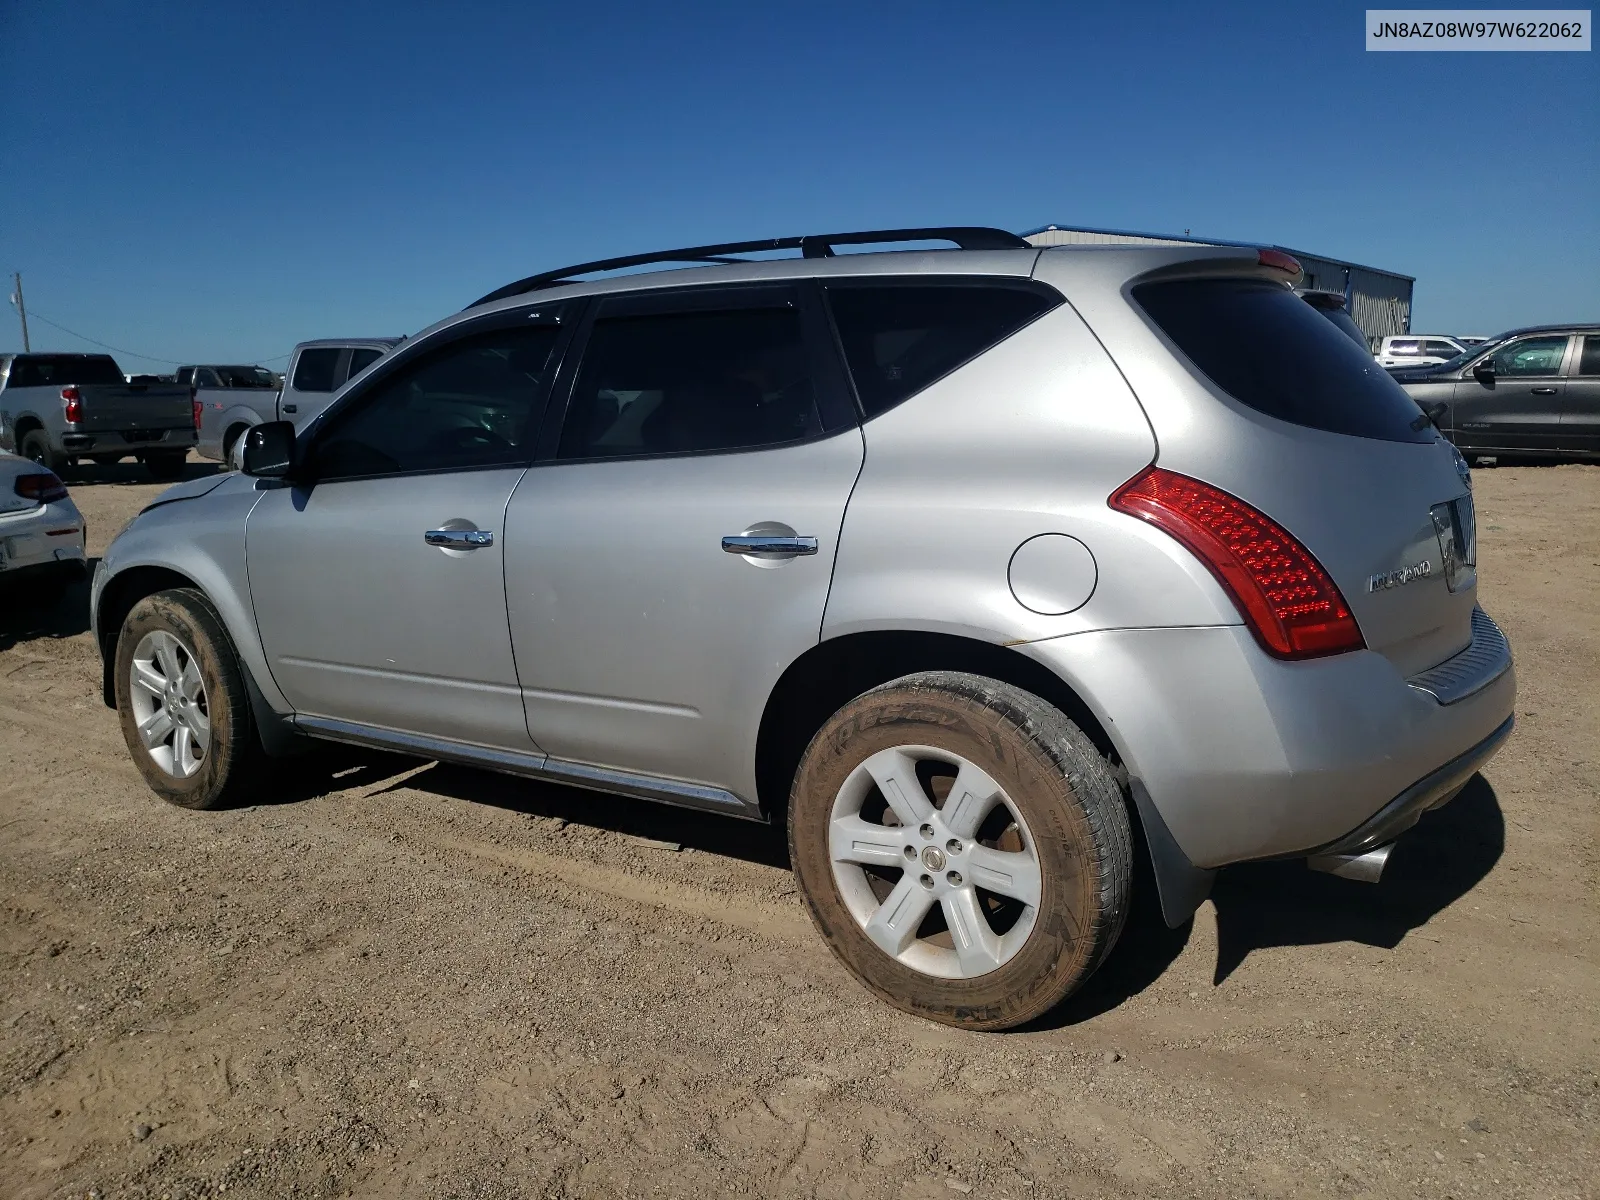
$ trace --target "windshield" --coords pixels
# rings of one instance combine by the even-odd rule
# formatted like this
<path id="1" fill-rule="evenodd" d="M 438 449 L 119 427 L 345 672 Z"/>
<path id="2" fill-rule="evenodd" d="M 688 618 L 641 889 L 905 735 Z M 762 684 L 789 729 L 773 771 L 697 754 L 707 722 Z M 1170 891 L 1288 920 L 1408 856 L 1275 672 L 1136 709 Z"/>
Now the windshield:
<path id="1" fill-rule="evenodd" d="M 1329 320 L 1365 352 L 1370 352 L 1369 342 L 1365 334 L 1343 307 L 1335 309 L 1320 309 Z"/>
<path id="2" fill-rule="evenodd" d="M 1501 335 L 1470 345 L 1459 354 L 1438 364 L 1429 364 L 1428 369 L 1440 372 L 1464 368 L 1468 362 L 1491 350 L 1506 340 L 1506 335 Z"/>
<path id="3" fill-rule="evenodd" d="M 256 366 L 220 366 L 215 369 L 224 387 L 237 388 L 271 388 L 276 387 L 275 379 L 271 372 Z"/>

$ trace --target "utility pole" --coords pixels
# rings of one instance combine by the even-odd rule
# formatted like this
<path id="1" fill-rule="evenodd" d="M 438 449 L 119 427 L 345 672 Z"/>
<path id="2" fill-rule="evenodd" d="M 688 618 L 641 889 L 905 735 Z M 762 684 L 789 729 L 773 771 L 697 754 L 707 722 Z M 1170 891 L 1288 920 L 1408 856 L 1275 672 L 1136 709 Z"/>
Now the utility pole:
<path id="1" fill-rule="evenodd" d="M 11 298 L 12 302 L 18 309 L 21 325 L 23 348 L 25 353 L 31 351 L 22 286 L 19 272 L 14 272 L 14 292 Z"/>

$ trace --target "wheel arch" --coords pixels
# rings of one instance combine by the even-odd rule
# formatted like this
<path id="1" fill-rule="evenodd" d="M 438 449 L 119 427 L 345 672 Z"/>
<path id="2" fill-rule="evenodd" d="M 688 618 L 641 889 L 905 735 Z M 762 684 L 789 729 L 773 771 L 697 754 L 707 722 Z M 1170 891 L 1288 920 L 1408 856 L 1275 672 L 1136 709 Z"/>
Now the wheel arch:
<path id="1" fill-rule="evenodd" d="M 1120 772 L 1121 755 L 1096 712 L 1068 682 L 1042 664 L 1005 646 L 947 632 L 883 630 L 847 634 L 820 642 L 790 664 L 769 693 L 757 734 L 755 771 L 760 806 L 769 819 L 780 820 L 788 805 L 789 789 L 800 760 L 816 731 L 845 703 L 873 687 L 908 674 L 932 670 L 960 671 L 1008 682 L 1051 703 L 1067 715 Z"/>

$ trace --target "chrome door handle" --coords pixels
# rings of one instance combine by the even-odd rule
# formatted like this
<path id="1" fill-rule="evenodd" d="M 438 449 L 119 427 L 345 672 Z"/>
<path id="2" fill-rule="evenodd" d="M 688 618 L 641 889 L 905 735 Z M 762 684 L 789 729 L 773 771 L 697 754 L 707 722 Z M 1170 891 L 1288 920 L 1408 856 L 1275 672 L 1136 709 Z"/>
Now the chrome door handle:
<path id="1" fill-rule="evenodd" d="M 815 555 L 818 551 L 818 540 L 814 537 L 755 535 L 732 535 L 721 538 L 722 548 L 726 553 L 744 555 L 800 556 Z"/>
<path id="2" fill-rule="evenodd" d="M 494 545 L 494 535 L 492 531 L 478 530 L 452 530 L 434 530 L 425 532 L 424 539 L 429 546 L 466 550 Z"/>
<path id="3" fill-rule="evenodd" d="M 1531 389 L 1533 395 L 1556 395 L 1557 389 L 1553 387 L 1536 387 Z"/>

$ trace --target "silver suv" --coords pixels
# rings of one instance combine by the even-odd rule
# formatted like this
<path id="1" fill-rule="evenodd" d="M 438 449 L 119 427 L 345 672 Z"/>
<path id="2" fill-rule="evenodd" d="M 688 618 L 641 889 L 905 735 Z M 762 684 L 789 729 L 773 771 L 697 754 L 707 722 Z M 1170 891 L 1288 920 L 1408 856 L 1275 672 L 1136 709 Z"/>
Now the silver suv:
<path id="1" fill-rule="evenodd" d="M 775 239 L 584 264 L 506 286 L 387 354 L 306 427 L 270 422 L 249 432 L 242 473 L 174 487 L 121 533 L 95 571 L 93 624 L 130 753 L 155 792 L 190 808 L 232 803 L 260 779 L 259 761 L 309 737 L 388 749 L 787 826 L 793 866 L 819 930 L 866 986 L 904 1010 L 969 1028 L 1002 1029 L 1037 1017 L 1083 983 L 1114 946 L 1128 910 L 1135 854 L 1149 854 L 1165 918 L 1181 925 L 1226 863 L 1292 857 L 1355 878 L 1375 879 L 1395 838 L 1462 787 L 1511 732 L 1515 684 L 1506 639 L 1475 602 L 1473 502 L 1466 465 L 1382 368 L 1290 289 L 1299 266 L 1280 251 L 1190 246 L 1032 248 L 1000 230 L 938 229 Z M 838 246 L 950 240 L 958 249 L 834 254 Z M 580 280 L 601 271 L 672 260 L 700 267 Z"/>

